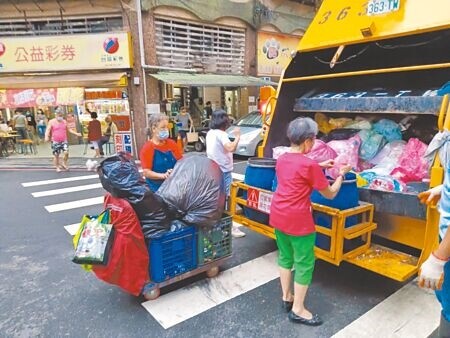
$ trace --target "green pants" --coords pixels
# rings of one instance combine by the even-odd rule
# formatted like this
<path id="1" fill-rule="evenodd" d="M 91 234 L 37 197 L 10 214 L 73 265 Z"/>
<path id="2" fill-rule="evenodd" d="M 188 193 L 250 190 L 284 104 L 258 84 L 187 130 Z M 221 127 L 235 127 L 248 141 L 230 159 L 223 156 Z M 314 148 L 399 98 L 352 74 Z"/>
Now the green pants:
<path id="1" fill-rule="evenodd" d="M 303 236 L 288 235 L 276 229 L 275 228 L 276 240 L 279 251 L 278 258 L 278 265 L 283 268 L 291 270 L 294 266 L 295 272 L 294 281 L 301 285 L 309 285 L 311 284 L 315 260 L 314 249 L 316 234 L 314 233 Z"/>

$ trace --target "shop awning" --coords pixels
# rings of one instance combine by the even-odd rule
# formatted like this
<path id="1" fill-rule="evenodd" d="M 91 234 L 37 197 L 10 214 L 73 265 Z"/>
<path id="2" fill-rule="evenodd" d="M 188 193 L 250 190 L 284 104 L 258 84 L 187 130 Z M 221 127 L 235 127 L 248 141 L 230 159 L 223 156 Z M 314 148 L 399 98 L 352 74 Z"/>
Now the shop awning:
<path id="1" fill-rule="evenodd" d="M 211 87 L 237 87 L 258 86 L 277 85 L 276 82 L 267 81 L 263 79 L 251 76 L 233 75 L 206 74 L 186 73 L 164 72 L 160 72 L 156 74 L 148 74 L 159 80 L 172 85 L 190 86 Z"/>
<path id="2" fill-rule="evenodd" d="M 107 73 L 91 73 L 87 74 L 83 73 L 79 74 L 51 74 L 53 75 L 38 74 L 18 76 L 10 76 L 0 77 L 0 89 L 17 89 L 46 88 L 79 87 L 86 87 L 90 88 L 103 87 L 122 87 L 127 85 L 127 75 L 123 72 L 111 72 Z"/>

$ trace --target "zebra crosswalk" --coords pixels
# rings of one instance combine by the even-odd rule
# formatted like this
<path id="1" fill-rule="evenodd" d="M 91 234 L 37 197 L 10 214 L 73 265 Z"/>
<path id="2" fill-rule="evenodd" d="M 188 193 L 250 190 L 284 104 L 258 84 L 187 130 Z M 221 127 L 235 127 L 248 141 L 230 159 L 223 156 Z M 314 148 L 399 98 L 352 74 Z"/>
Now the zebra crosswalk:
<path id="1" fill-rule="evenodd" d="M 207 313 L 237 302 L 253 302 L 254 293 L 263 288 L 270 289 L 272 293 L 278 293 L 278 269 L 276 265 L 276 252 L 270 252 L 252 256 L 249 260 L 237 262 L 214 279 L 198 281 L 163 295 L 156 300 L 143 302 L 142 306 L 156 323 L 167 331 L 177 326 Z M 319 329 L 303 334 L 299 336 L 348 338 L 359 337 L 390 337 L 421 338 L 428 337 L 438 326 L 440 307 L 433 293 L 424 291 L 418 288 L 415 280 L 403 285 L 399 285 L 396 292 L 381 299 L 379 303 L 363 312 L 351 315 L 351 320 L 345 320 L 329 329 L 330 334 L 324 336 Z M 36 204 L 50 214 L 56 213 L 61 214 L 68 212 L 67 222 L 60 227 L 73 236 L 79 226 L 78 222 L 86 207 L 97 207 L 100 212 L 104 193 L 97 175 L 87 174 L 60 178 L 56 178 L 20 183 L 26 192 L 32 196 Z M 255 237 L 247 231 L 248 236 L 237 240 L 234 250 L 239 250 L 235 255 L 254 251 Z M 312 288 L 328 290 L 333 287 L 328 277 L 315 284 Z M 354 299 L 355 303 L 369 301 L 372 296 L 367 289 L 368 294 L 358 296 L 364 299 Z M 334 314 L 344 311 L 338 304 L 332 304 Z M 75 213 L 69 213 L 70 210 L 80 211 L 78 219 L 71 219 Z M 277 325 L 272 323 L 274 337 L 277 336 Z M 242 179 L 243 175 L 233 174 L 234 179 Z M 286 321 L 278 325 L 288 325 Z M 348 297 L 355 297 L 349 293 Z M 332 311 L 329 320 L 332 320 Z"/>

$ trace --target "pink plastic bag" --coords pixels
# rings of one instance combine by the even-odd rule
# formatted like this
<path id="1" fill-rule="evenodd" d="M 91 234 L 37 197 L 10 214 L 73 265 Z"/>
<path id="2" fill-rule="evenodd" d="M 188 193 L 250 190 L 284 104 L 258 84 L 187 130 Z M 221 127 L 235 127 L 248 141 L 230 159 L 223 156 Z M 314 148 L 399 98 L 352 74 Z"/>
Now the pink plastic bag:
<path id="1" fill-rule="evenodd" d="M 411 138 L 406 145 L 403 152 L 398 161 L 398 166 L 392 170 L 391 175 L 398 180 L 404 183 L 407 183 L 413 181 L 421 181 L 425 178 L 428 177 L 430 165 L 431 163 L 423 157 L 428 146 L 416 138 Z"/>
<path id="2" fill-rule="evenodd" d="M 335 164 L 333 168 L 327 169 L 328 175 L 335 179 L 339 174 L 339 170 L 342 166 L 346 165 L 350 165 L 354 170 L 358 171 L 358 165 L 359 159 L 358 155 L 361 142 L 360 136 L 356 135 L 347 140 L 336 140 L 328 142 L 328 146 L 332 148 L 337 154 L 337 156 L 334 160 Z"/>
<path id="3" fill-rule="evenodd" d="M 306 156 L 320 163 L 327 160 L 334 159 L 337 157 L 337 153 L 323 141 L 316 139 L 314 143 L 313 147 L 310 152 L 306 154 Z"/>

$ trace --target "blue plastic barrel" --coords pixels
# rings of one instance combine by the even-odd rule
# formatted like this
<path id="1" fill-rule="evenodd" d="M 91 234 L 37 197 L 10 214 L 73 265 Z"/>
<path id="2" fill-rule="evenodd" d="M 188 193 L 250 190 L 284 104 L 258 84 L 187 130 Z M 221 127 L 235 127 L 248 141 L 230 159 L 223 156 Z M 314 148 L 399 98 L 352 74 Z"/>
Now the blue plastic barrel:
<path id="1" fill-rule="evenodd" d="M 275 174 L 276 159 L 270 158 L 263 158 L 253 157 L 248 160 L 248 164 L 246 169 L 244 183 L 250 186 L 267 190 L 271 191 Z M 268 225 L 269 221 L 269 216 L 266 214 L 244 206 L 244 212 L 245 216 L 252 220 L 256 221 L 260 223 Z M 243 197 L 246 199 L 248 194 L 245 192 Z"/>
<path id="2" fill-rule="evenodd" d="M 328 199 L 324 197 L 317 191 L 313 191 L 311 198 L 311 202 L 342 210 L 343 210 L 355 207 L 359 205 L 359 197 L 356 179 L 356 175 L 352 173 L 347 173 L 338 193 L 334 199 Z M 315 224 L 328 228 L 331 228 L 332 218 L 331 216 L 318 212 L 314 212 L 314 218 Z M 325 250 L 329 250 L 331 241 L 328 236 L 317 233 L 316 240 L 316 246 L 317 246 Z M 358 216 L 352 216 L 346 218 L 345 228 L 358 224 Z M 333 183 L 332 179 L 330 183 Z"/>

